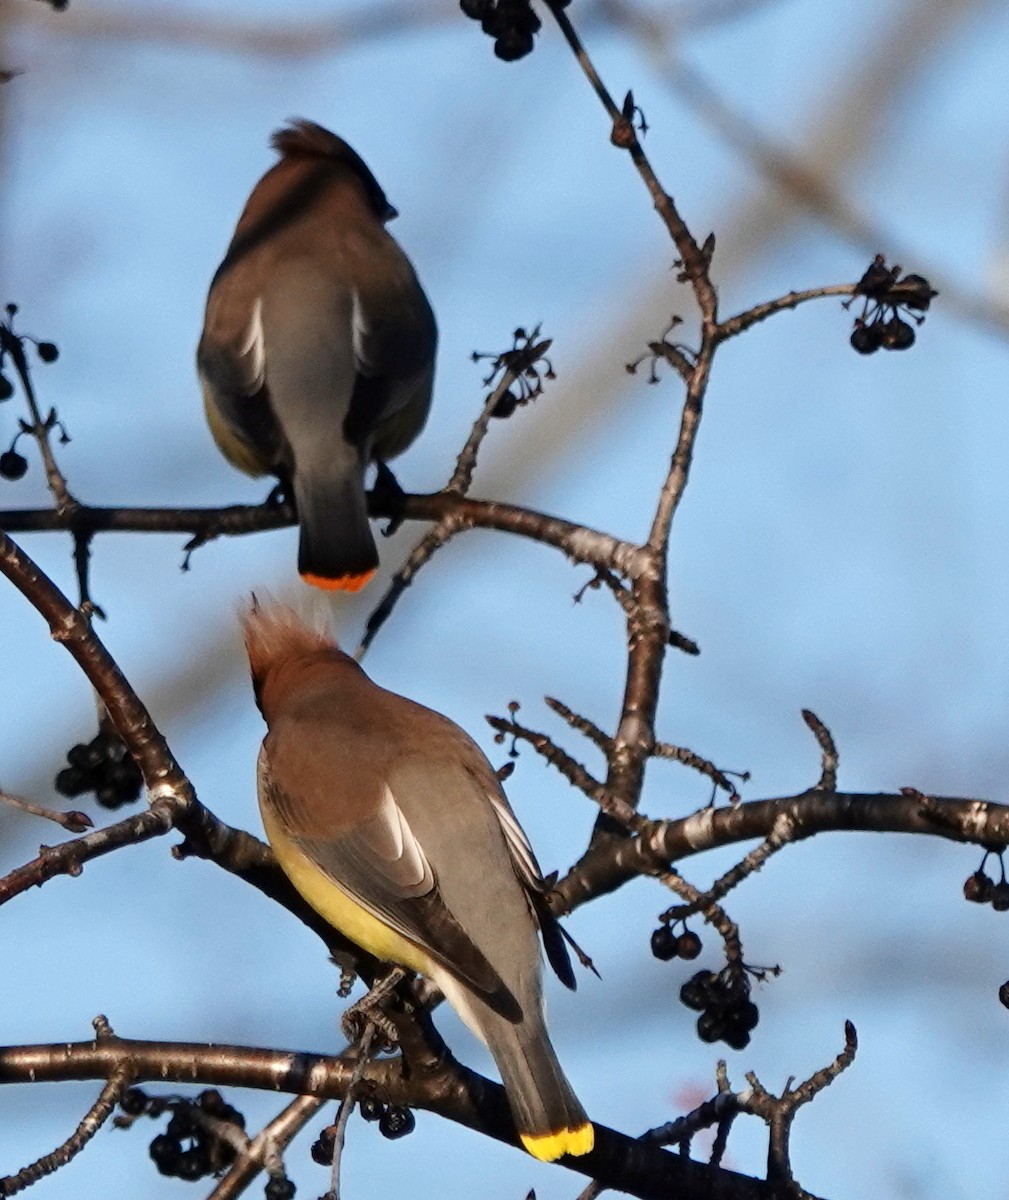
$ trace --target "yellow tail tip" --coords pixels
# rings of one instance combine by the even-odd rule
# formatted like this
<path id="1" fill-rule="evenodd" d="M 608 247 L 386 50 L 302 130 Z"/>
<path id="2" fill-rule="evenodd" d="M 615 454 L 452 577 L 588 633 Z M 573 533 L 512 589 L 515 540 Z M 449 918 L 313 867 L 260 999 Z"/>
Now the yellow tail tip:
<path id="1" fill-rule="evenodd" d="M 541 1161 L 552 1162 L 566 1154 L 576 1157 L 590 1153 L 594 1147 L 594 1127 L 589 1121 L 580 1126 L 540 1135 L 520 1134 L 520 1139 L 527 1152 Z"/>
<path id="2" fill-rule="evenodd" d="M 354 593 L 364 588 L 374 576 L 375 568 L 358 574 L 348 574 L 335 579 L 308 573 L 301 574 L 302 580 L 308 585 L 325 590 L 340 590 Z"/>

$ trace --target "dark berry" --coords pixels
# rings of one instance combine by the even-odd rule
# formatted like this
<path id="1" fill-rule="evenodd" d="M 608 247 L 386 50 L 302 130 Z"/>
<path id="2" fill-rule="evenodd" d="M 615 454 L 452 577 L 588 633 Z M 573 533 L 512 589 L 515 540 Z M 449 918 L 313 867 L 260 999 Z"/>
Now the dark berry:
<path id="1" fill-rule="evenodd" d="M 311 1147 L 310 1154 L 314 1162 L 322 1166 L 332 1165 L 335 1146 L 335 1133 L 332 1125 L 321 1130 L 317 1139 Z"/>
<path id="2" fill-rule="evenodd" d="M 92 785 L 90 774 L 76 767 L 66 767 L 56 775 L 55 784 L 56 790 L 66 797 L 75 797 L 91 789 Z"/>
<path id="3" fill-rule="evenodd" d="M 497 7 L 503 27 L 501 31 L 502 35 L 509 30 L 527 33 L 536 33 L 541 27 L 541 23 L 528 0 L 497 0 Z"/>
<path id="4" fill-rule="evenodd" d="M 712 986 L 716 978 L 712 972 L 705 970 L 694 975 L 681 986 L 680 993 L 680 1000 L 686 1007 L 699 1012 L 705 1009 L 709 1005 L 712 995 Z"/>
<path id="5" fill-rule="evenodd" d="M 901 318 L 895 316 L 882 327 L 882 345 L 888 350 L 904 350 L 910 348 L 915 342 L 915 331 L 909 323 Z"/>
<path id="6" fill-rule="evenodd" d="M 142 775 L 134 760 L 131 758 L 115 765 L 107 774 L 107 782 L 118 790 L 124 801 L 132 801 L 139 798 L 142 782 Z"/>
<path id="7" fill-rule="evenodd" d="M 747 1032 L 751 1031 L 756 1027 L 759 1022 L 759 1010 L 756 1004 L 748 1000 L 743 1003 L 736 1011 L 734 1015 L 734 1021 L 741 1028 Z"/>
<path id="8" fill-rule="evenodd" d="M 119 1102 L 119 1106 L 125 1114 L 132 1116 L 139 1116 L 146 1111 L 148 1104 L 148 1098 L 142 1090 L 132 1086 L 124 1092 Z"/>
<path id="9" fill-rule="evenodd" d="M 858 322 L 850 337 L 850 345 L 859 353 L 865 355 L 871 354 L 880 348 L 882 337 L 877 323 L 866 325 Z"/>
<path id="10" fill-rule="evenodd" d="M 532 34 L 520 30 L 512 29 L 496 39 L 494 46 L 494 53 L 500 59 L 507 62 L 516 61 L 531 53 L 534 47 L 534 40 Z"/>
<path id="11" fill-rule="evenodd" d="M 512 391 L 506 390 L 498 399 L 491 411 L 491 415 L 496 418 L 502 419 L 506 419 L 514 413 L 518 403 L 518 399 Z"/>
<path id="12" fill-rule="evenodd" d="M 59 356 L 59 352 L 58 347 L 53 343 L 48 341 L 38 342 L 36 347 L 39 359 L 44 363 L 51 363 L 57 360 Z"/>
<path id="13" fill-rule="evenodd" d="M 987 903 L 991 898 L 993 882 L 983 871 L 979 870 L 968 876 L 963 887 L 965 899 L 975 903 Z"/>
<path id="14" fill-rule="evenodd" d="M 191 1114 L 185 1107 L 174 1111 L 168 1124 L 166 1132 L 171 1137 L 178 1140 L 193 1136 L 197 1127 Z"/>
<path id="15" fill-rule="evenodd" d="M 1009 882 L 1002 880 L 992 886 L 991 893 L 991 904 L 994 910 L 1000 912 L 1009 911 Z"/>
<path id="16" fill-rule="evenodd" d="M 502 21 L 501 15 L 495 6 L 490 6 L 485 9 L 480 19 L 482 32 L 492 37 L 497 37 L 506 27 L 506 22 Z"/>
<path id="17" fill-rule="evenodd" d="M 999 989 L 999 997 L 1000 1001 L 1005 1007 L 1009 1008 L 1009 981 L 1004 982 Z"/>
<path id="18" fill-rule="evenodd" d="M 199 1179 L 210 1172 L 211 1168 L 209 1157 L 203 1146 L 197 1145 L 183 1151 L 179 1156 L 175 1172 L 178 1178 L 189 1181 L 194 1181 Z"/>
<path id="19" fill-rule="evenodd" d="M 700 937 L 692 931 L 686 930 L 678 937 L 676 945 L 676 952 L 683 960 L 695 960 L 702 951 L 702 943 Z"/>
<path id="20" fill-rule="evenodd" d="M 736 1022 L 730 1021 L 726 1025 L 720 1039 L 731 1048 L 740 1051 L 746 1048 L 750 1041 L 750 1033 Z"/>
<path id="21" fill-rule="evenodd" d="M 707 1009 L 698 1016 L 696 1027 L 698 1035 L 705 1043 L 713 1043 L 721 1039 L 726 1031 L 726 1023 L 722 1013 L 712 1009 Z"/>
<path id="22" fill-rule="evenodd" d="M 104 751 L 96 739 L 88 744 L 80 743 L 73 746 L 67 753 L 67 759 L 71 766 L 91 771 L 101 766 L 105 759 Z"/>
<path id="23" fill-rule="evenodd" d="M 0 373 L 0 402 L 10 399 L 14 393 L 14 389 L 13 385 L 6 375 Z"/>
<path id="24" fill-rule="evenodd" d="M 663 924 L 654 930 L 651 936 L 650 945 L 653 956 L 662 961 L 668 961 L 677 956 L 679 938 L 673 934 L 669 925 Z"/>
<path id="25" fill-rule="evenodd" d="M 95 789 L 96 800 L 99 805 L 110 810 L 114 810 L 120 807 L 125 801 L 121 794 L 120 790 L 111 784 L 102 784 Z"/>
<path id="26" fill-rule="evenodd" d="M 386 1108 L 379 1099 L 373 1095 L 365 1095 L 360 1098 L 359 1102 L 359 1110 L 363 1119 L 370 1122 L 380 1120 Z"/>
<path id="27" fill-rule="evenodd" d="M 293 1182 L 284 1176 L 273 1176 L 268 1181 L 265 1187 L 265 1194 L 266 1200 L 291 1200 L 295 1194 L 296 1188 Z"/>
<path id="28" fill-rule="evenodd" d="M 12 481 L 20 480 L 28 470 L 28 460 L 16 450 L 10 449 L 0 454 L 0 477 Z"/>
<path id="29" fill-rule="evenodd" d="M 181 1144 L 175 1139 L 170 1137 L 166 1134 L 159 1134 L 152 1141 L 149 1148 L 149 1153 L 159 1172 L 164 1175 L 171 1176 L 177 1173 L 178 1163 L 182 1153 Z"/>
<path id="30" fill-rule="evenodd" d="M 379 1130 L 386 1138 L 394 1140 L 407 1135 L 412 1132 L 415 1126 L 415 1118 L 410 1108 L 399 1106 L 389 1106 L 383 1114 L 379 1122 Z"/>
<path id="31" fill-rule="evenodd" d="M 197 1103 L 201 1110 L 212 1116 L 223 1117 L 223 1113 L 227 1106 L 220 1092 L 215 1089 L 207 1089 L 197 1096 Z"/>

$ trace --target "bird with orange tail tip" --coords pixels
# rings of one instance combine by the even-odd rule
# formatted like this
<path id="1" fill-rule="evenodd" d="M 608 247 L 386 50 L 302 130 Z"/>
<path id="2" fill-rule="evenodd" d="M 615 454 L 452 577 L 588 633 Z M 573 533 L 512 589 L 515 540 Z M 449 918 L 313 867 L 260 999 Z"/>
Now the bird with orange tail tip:
<path id="1" fill-rule="evenodd" d="M 259 756 L 258 793 L 265 830 L 283 870 L 308 903 L 333 926 L 377 958 L 420 972 L 435 982 L 463 1020 L 486 1043 L 500 1071 L 520 1139 L 529 1153 L 544 1161 L 591 1152 L 595 1132 L 561 1068 L 545 1029 L 539 933 L 552 966 L 566 985 L 574 988 L 574 976 L 559 926 L 543 902 L 545 884 L 531 848 L 486 757 L 470 737 L 446 717 L 376 685 L 327 635 L 308 626 L 290 608 L 253 606 L 244 616 L 244 632 L 257 702 L 269 728 Z"/>
<path id="2" fill-rule="evenodd" d="M 252 475 L 274 474 L 293 495 L 300 527 L 298 570 L 305 582 L 326 589 L 357 591 L 371 579 L 379 561 L 367 514 L 364 474 L 370 462 L 384 463 L 410 446 L 425 424 L 431 397 L 437 336 L 434 313 L 409 261 L 384 224 L 397 215 L 369 168 L 345 141 L 316 124 L 298 119 L 272 135 L 280 159 L 256 184 L 241 215 L 233 240 L 211 284 L 197 360 L 209 427 L 221 451 L 233 465 Z"/>

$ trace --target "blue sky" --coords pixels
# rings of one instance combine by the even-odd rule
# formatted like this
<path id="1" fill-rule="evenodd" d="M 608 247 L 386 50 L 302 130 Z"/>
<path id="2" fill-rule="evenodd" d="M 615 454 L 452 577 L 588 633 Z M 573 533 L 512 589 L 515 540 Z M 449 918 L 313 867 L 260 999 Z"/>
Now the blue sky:
<path id="1" fill-rule="evenodd" d="M 692 307 L 671 266 L 674 253 L 628 160 L 609 145 L 606 119 L 556 32 L 548 27 L 530 58 L 507 66 L 451 2 L 411 6 L 431 18 L 347 45 L 291 54 L 228 48 L 206 28 L 187 38 L 186 21 L 280 29 L 359 16 L 365 4 L 249 2 L 74 5 L 60 17 L 26 1 L 15 5 L 2 61 L 25 72 L 4 88 L 2 299 L 20 303 L 22 328 L 59 342 L 60 362 L 35 372 L 42 403 L 55 405 L 74 437 L 60 457 L 76 495 L 99 504 L 218 504 L 261 500 L 269 485 L 239 477 L 216 453 L 204 424 L 192 362 L 207 286 L 252 183 L 271 161 L 267 135 L 288 116 L 305 115 L 336 129 L 360 151 L 401 213 L 393 228 L 426 283 L 442 332 L 431 424 L 397 469 L 407 489 L 432 490 L 444 480 L 484 395 L 470 351 L 505 348 L 514 326 L 543 321 L 559 379 L 536 405 L 492 429 L 473 494 L 508 498 L 627 536 L 643 537 L 670 453 L 681 393 L 672 377 L 651 388 L 623 368 L 679 312 L 689 340 Z M 814 708 L 839 741 L 842 787 L 1003 797 L 1009 662 L 1007 341 L 939 299 L 911 353 L 858 358 L 846 344 L 851 320 L 833 299 L 780 316 L 723 349 L 715 368 L 691 483 L 673 534 L 671 580 L 675 624 L 703 646 L 701 658 L 669 660 L 659 735 L 752 775 L 747 798 L 791 793 L 816 780 L 818 757 L 798 710 Z M 853 205 L 891 241 L 865 247 L 792 205 L 662 80 L 651 54 L 579 0 L 570 9 L 614 94 L 632 87 L 648 118 L 647 153 L 697 234 L 718 233 L 715 272 L 726 314 L 790 289 L 857 279 L 876 249 L 996 305 L 1006 305 L 1006 7 L 771 2 L 673 40 L 684 60 L 781 145 L 821 163 Z M 841 1049 L 845 1017 L 861 1032 L 857 1063 L 795 1123 L 795 1169 L 805 1187 L 827 1197 L 1005 1196 L 1004 1114 L 1009 1018 L 995 994 L 1009 974 L 1005 916 L 963 903 L 959 890 L 979 855 L 946 842 L 836 834 L 786 850 L 726 901 L 751 960 L 785 967 L 758 995 L 763 1020 L 746 1052 L 725 1051 L 735 1083 L 753 1068 L 770 1088 L 822 1066 Z M 104 860 L 5 909 L 5 1042 L 84 1039 L 99 1011 L 124 1035 L 337 1049 L 336 980 L 317 942 L 282 913 L 206 864 L 170 860 L 167 840 Z M 452 715 L 501 760 L 482 717 L 520 699 L 523 718 L 597 764 L 541 703 L 553 694 L 605 727 L 618 713 L 625 634 L 618 610 L 599 592 L 571 605 L 587 575 L 540 547 L 480 531 L 454 543 L 419 577 L 365 663 L 378 681 Z M 104 537 L 95 545 L 94 589 L 111 618 L 101 634 L 155 714 L 204 801 L 225 820 L 258 831 L 253 764 L 262 730 L 245 677 L 233 613 L 252 587 L 293 590 L 294 532 L 286 531 L 206 546 L 181 575 L 181 538 Z M 668 895 L 640 881 L 571 919 L 604 979 L 550 992 L 551 1029 L 563 1061 L 593 1117 L 633 1133 L 671 1118 L 689 1090 L 711 1091 L 717 1050 L 699 1044 L 676 994 L 689 969 L 651 959 L 647 940 Z M 0 783 L 47 801 L 64 751 L 91 729 L 90 698 L 82 677 L 20 597 L 7 592 Z M 345 1157 L 345 1195 L 382 1194 L 422 1177 L 418 1194 L 571 1197 L 577 1179 L 421 1113 L 415 1135 L 393 1144 L 355 1121 Z M 508 789 L 546 869 L 567 867 L 583 846 L 595 813 L 526 751 Z M 90 1084 L 0 1089 L 0 1171 L 12 1171 L 63 1139 L 98 1090 Z M 157 1178 L 145 1155 L 153 1131 L 107 1132 L 38 1193 L 180 1195 L 182 1184 Z M 644 800 L 649 815 L 683 815 L 707 800 L 707 785 L 675 765 L 655 764 Z M 1 810 L 5 867 L 27 858 L 53 831 Z M 64 588 L 73 587 L 69 542 L 43 534 L 24 543 Z M 766 1150 L 763 1129 L 738 1121 L 729 1144 L 731 1165 L 757 1173 Z M 48 503 L 36 463 L 22 482 L 2 485 L 10 507 Z M 376 594 L 333 611 L 339 636 L 353 644 Z M 290 1157 L 300 1196 L 325 1189 L 302 1139 Z M 871 88 L 860 75 L 891 43 L 896 87 Z M 460 1025 L 446 1016 L 444 1029 L 464 1061 L 492 1069 Z M 381 547 L 386 578 L 421 533 L 408 527 Z M 685 866 L 700 885 L 734 861 L 723 852 Z M 271 1116 L 275 1099 L 240 1095 L 251 1124 Z M 0 413 L 0 442 L 16 432 L 13 404 Z M 949 21 L 926 53 L 930 14 Z M 700 965 L 717 962 L 710 937 Z"/>

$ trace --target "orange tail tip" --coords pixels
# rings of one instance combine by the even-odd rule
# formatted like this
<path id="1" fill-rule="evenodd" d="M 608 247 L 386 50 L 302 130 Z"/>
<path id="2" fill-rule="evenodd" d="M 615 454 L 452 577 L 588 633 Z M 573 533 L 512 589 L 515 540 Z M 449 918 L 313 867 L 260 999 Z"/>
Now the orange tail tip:
<path id="1" fill-rule="evenodd" d="M 350 574 L 336 578 L 332 578 L 306 573 L 301 575 L 302 580 L 308 585 L 328 591 L 340 590 L 354 593 L 359 591 L 367 585 L 375 574 L 375 569 L 373 568 L 359 574 Z"/>
<path id="2" fill-rule="evenodd" d="M 527 1151 L 541 1161 L 552 1162 L 566 1154 L 576 1157 L 590 1153 L 594 1147 L 594 1127 L 589 1121 L 582 1125 L 543 1135 L 520 1134 L 520 1140 Z"/>

